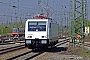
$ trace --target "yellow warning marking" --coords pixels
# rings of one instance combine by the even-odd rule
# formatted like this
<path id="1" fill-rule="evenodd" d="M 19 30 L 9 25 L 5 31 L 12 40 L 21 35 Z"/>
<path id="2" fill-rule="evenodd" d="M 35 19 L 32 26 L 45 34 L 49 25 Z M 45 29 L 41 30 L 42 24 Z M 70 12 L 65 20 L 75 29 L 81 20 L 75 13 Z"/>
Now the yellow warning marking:
<path id="1" fill-rule="evenodd" d="M 15 44 L 21 44 L 17 42 L 16 42 Z"/>

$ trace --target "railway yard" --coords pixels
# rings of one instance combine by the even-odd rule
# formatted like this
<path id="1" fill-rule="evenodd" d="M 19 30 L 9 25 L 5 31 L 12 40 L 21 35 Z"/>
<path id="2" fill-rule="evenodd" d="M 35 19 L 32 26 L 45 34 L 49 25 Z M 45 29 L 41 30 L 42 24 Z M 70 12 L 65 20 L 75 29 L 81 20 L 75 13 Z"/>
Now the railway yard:
<path id="1" fill-rule="evenodd" d="M 89 51 L 90 49 L 89 46 L 90 48 L 90 44 L 85 42 L 84 46 L 85 44 L 85 48 L 77 47 L 70 47 L 69 42 L 70 38 L 65 38 L 57 40 L 60 42 L 56 44 L 53 48 L 49 48 L 45 50 L 40 50 L 34 51 L 31 49 L 29 49 L 25 47 L 25 43 L 23 42 L 24 43 L 20 42 L 22 43 L 18 42 L 13 43 L 15 42 L 11 43 L 5 44 L 6 42 L 2 44 L 0 44 L 0 60 L 7 60 L 5 59 L 10 60 L 14 60 L 12 59 L 19 60 L 90 60 L 90 56 L 86 55 L 89 54 L 90 54 L 90 51 L 88 53 L 88 49 Z M 79 54 L 79 52 L 83 52 L 81 53 L 86 54 L 84 56 Z M 9 42 L 11 42 L 10 40 Z"/>
<path id="2" fill-rule="evenodd" d="M 90 0 L 0 0 L 0 60 L 90 60 L 90 16 L 89 18 L 90 14 L 89 12 L 90 10 Z"/>

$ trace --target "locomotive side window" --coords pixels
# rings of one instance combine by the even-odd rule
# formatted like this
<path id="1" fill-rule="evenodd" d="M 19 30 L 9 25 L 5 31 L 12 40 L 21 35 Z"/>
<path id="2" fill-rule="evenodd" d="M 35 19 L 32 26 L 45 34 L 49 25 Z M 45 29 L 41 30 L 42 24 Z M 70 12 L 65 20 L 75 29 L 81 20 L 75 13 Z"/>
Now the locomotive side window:
<path id="1" fill-rule="evenodd" d="M 51 29 L 51 22 L 49 26 Z"/>

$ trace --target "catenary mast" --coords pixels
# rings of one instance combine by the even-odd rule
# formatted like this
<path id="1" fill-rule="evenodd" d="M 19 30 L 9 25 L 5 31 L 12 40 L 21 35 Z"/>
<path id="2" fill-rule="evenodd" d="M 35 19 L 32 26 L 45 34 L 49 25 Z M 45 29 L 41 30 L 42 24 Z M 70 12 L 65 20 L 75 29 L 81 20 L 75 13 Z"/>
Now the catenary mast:
<path id="1" fill-rule="evenodd" d="M 87 7 L 86 9 L 87 4 L 86 6 L 87 2 L 87 0 L 74 0 L 74 19 L 72 21 L 72 26 L 71 24 L 72 28 L 71 31 L 72 29 L 72 40 L 73 46 L 76 46 L 77 41 L 79 45 L 80 42 L 82 47 L 83 45 L 84 47 L 84 36 L 85 30 L 85 26 L 86 22 L 85 24 L 85 18 L 87 14 L 86 13 Z M 77 35 L 80 35 L 81 37 L 79 40 L 77 37 Z"/>

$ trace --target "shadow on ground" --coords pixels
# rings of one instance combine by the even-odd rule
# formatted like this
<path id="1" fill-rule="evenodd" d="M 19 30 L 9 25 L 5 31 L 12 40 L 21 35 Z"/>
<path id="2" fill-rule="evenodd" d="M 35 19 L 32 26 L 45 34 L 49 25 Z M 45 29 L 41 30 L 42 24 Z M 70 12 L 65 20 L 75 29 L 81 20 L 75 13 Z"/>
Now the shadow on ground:
<path id="1" fill-rule="evenodd" d="M 66 47 L 54 47 L 54 48 L 42 49 L 37 49 L 32 51 L 35 52 L 42 52 L 40 51 L 49 52 L 56 52 L 67 51 L 68 48 Z"/>
<path id="2" fill-rule="evenodd" d="M 56 47 L 52 48 L 49 48 L 43 51 L 48 52 L 56 52 L 67 51 L 68 48 L 66 47 Z"/>

